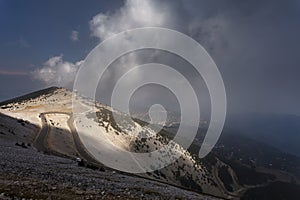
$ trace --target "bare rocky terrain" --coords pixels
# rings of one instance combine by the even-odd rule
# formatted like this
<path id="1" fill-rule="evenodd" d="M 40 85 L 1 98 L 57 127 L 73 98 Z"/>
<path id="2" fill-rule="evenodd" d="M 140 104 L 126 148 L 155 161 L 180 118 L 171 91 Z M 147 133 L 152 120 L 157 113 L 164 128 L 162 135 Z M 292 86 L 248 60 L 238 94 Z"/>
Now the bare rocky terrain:
<path id="1" fill-rule="evenodd" d="M 196 185 L 202 192 L 202 188 L 198 184 L 203 185 L 206 191 L 221 193 L 216 185 L 211 186 L 205 182 L 213 181 L 213 178 L 197 179 L 208 173 L 203 166 L 196 167 L 195 160 L 186 152 L 180 162 L 162 173 L 151 173 L 134 175 L 113 170 L 98 162 L 87 150 L 81 140 L 73 123 L 72 114 L 71 92 L 62 88 L 50 88 L 2 103 L 0 119 L 1 161 L 1 185 L 0 189 L 1 197 L 38 199 L 119 199 L 216 199 L 196 190 L 198 193 L 184 189 Z M 116 137 L 115 125 L 108 119 L 99 118 L 100 122 L 106 122 L 106 128 L 97 132 L 98 124 L 92 119 L 83 124 L 87 126 L 90 122 L 94 123 L 88 131 L 95 135 L 104 133 Z M 119 141 L 123 140 L 130 148 L 131 142 L 125 140 L 130 137 L 130 132 L 120 132 Z M 159 140 L 152 140 L 152 148 L 158 147 L 164 139 L 160 136 Z M 185 185 L 182 185 L 176 174 L 172 174 L 172 169 L 180 172 Z M 127 124 L 133 124 L 132 128 L 144 129 L 135 122 L 131 121 Z M 88 100 L 79 97 L 82 105 L 89 104 Z M 103 109 L 102 113 L 108 112 L 108 107 L 98 104 Z M 178 165 L 186 165 L 195 171 L 182 168 Z M 189 178 L 187 172 L 192 172 L 196 176 Z M 83 163 L 75 162 L 79 158 L 83 159 Z M 144 148 L 147 144 L 141 144 L 140 148 Z M 193 179 L 200 180 L 197 184 Z"/>
<path id="2" fill-rule="evenodd" d="M 94 102 L 89 99 L 75 95 L 79 107 L 80 114 L 75 120 L 72 108 L 72 92 L 63 88 L 53 88 L 39 91 L 20 97 L 0 103 L 0 199 L 216 199 L 220 198 L 229 199 L 281 199 L 298 199 L 300 189 L 299 182 L 299 170 L 300 158 L 281 152 L 266 145 L 224 131 L 218 143 L 210 154 L 203 159 L 199 159 L 197 154 L 202 143 L 202 138 L 206 128 L 201 126 L 198 134 L 189 149 L 185 150 L 178 144 L 172 140 L 177 128 L 176 124 L 167 127 L 156 133 L 156 127 L 140 119 L 133 118 L 98 102 Z M 97 156 L 106 152 L 116 152 L 120 149 L 136 153 L 146 153 L 151 157 L 152 152 L 159 149 L 168 143 L 172 143 L 181 156 L 171 164 L 151 172 L 135 174 L 125 173 L 111 168 L 120 161 L 109 156 L 104 157 L 112 167 L 101 162 Z M 122 124 L 116 124 L 113 115 L 117 115 L 122 120 Z M 173 151 L 165 153 L 170 157 L 174 156 Z M 141 133 L 148 137 L 142 138 L 138 137 Z M 102 147 L 91 150 L 93 146 Z M 91 110 L 91 105 L 96 107 Z"/>
<path id="3" fill-rule="evenodd" d="M 150 180 L 115 172 L 115 171 L 108 169 L 103 170 L 80 167 L 75 160 L 42 153 L 37 151 L 31 147 L 26 145 L 24 147 L 16 145 L 13 141 L 8 141 L 1 139 L 0 144 L 0 199 L 208 199 L 216 199 L 218 198 L 203 195 L 176 187 Z"/>

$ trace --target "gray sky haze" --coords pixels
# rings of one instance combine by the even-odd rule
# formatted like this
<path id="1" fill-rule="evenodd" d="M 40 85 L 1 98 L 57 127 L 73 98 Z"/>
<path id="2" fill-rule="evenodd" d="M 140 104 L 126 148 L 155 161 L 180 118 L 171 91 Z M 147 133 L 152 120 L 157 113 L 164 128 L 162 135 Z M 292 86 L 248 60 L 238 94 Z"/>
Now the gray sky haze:
<path id="1" fill-rule="evenodd" d="M 226 90 L 228 103 L 228 113 L 248 113 L 253 112 L 291 114 L 300 115 L 300 89 L 300 55 L 300 3 L 296 0 L 279 1 L 265 0 L 226 0 L 222 1 L 188 0 L 159 0 L 146 1 L 142 0 L 108 1 L 39 1 L 35 0 L 21 1 L 0 0 L 0 100 L 12 98 L 19 95 L 50 86 L 60 86 L 72 88 L 72 83 L 80 65 L 91 50 L 103 40 L 112 35 L 127 29 L 151 26 L 169 28 L 185 33 L 200 43 L 207 51 L 216 63 L 223 78 Z M 111 71 L 107 72 L 111 81 L 106 85 L 113 84 L 123 66 L 152 61 L 160 61 L 182 71 L 197 88 L 203 92 L 198 97 L 202 96 L 204 107 L 209 107 L 209 101 L 205 85 L 189 64 L 167 53 L 148 50 L 127 55 L 117 60 Z M 144 88 L 146 92 L 138 91 L 144 97 L 140 100 L 151 99 L 156 100 L 152 96 L 166 94 L 165 101 L 172 97 L 161 89 Z M 105 95 L 99 99 L 105 101 Z M 153 98 L 146 98 L 150 93 Z M 136 99 L 136 104 L 142 104 Z"/>

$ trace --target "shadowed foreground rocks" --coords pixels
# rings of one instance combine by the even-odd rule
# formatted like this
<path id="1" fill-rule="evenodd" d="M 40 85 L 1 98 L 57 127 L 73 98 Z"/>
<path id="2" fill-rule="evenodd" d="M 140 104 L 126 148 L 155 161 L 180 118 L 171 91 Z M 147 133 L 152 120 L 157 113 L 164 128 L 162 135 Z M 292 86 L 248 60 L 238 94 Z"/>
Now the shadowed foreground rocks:
<path id="1" fill-rule="evenodd" d="M 149 180 L 117 173 L 111 170 L 100 171 L 78 166 L 77 162 L 73 160 L 45 154 L 36 151 L 30 147 L 26 148 L 16 145 L 12 142 L 0 140 L 0 199 L 215 199 L 214 197 L 206 196 L 195 193 L 164 184 Z"/>

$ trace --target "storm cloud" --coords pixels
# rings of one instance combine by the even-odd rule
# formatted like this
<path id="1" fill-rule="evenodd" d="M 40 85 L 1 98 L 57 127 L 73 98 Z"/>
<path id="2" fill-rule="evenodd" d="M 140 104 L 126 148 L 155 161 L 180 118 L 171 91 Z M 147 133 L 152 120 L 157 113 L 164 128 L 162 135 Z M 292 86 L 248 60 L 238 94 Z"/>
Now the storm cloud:
<path id="1" fill-rule="evenodd" d="M 300 97 L 298 90 L 299 80 L 298 76 L 300 59 L 298 55 L 300 51 L 299 45 L 300 25 L 299 2 L 295 0 L 283 1 L 260 0 L 250 1 L 239 1 L 235 0 L 223 1 L 212 0 L 208 1 L 197 0 L 183 1 L 152 1 L 126 0 L 122 7 L 95 15 L 89 22 L 91 36 L 98 38 L 100 42 L 112 35 L 128 29 L 151 26 L 170 28 L 185 33 L 199 42 L 205 48 L 215 61 L 222 75 L 225 84 L 228 100 L 228 106 L 229 112 L 266 112 L 289 113 L 300 113 L 298 104 Z M 43 80 L 48 84 L 52 83 L 63 84 L 71 82 L 79 65 L 63 61 L 61 59 L 55 67 L 51 67 L 46 64 L 40 69 L 36 70 L 34 74 L 39 80 Z M 146 55 L 128 55 L 116 62 L 117 66 L 127 66 L 140 64 L 150 60 Z M 111 71 L 106 73 L 107 79 L 113 81 L 128 69 L 124 68 L 112 67 Z M 67 76 L 63 75 L 52 77 L 61 69 L 66 66 L 70 66 L 71 72 Z M 185 74 L 193 81 L 198 78 L 188 66 L 184 66 Z M 157 52 L 148 52 L 148 56 L 155 60 L 158 56 Z M 167 60 L 169 65 L 175 65 L 169 55 L 162 59 Z M 42 76 L 49 73 L 51 76 Z M 64 73 L 65 69 L 59 72 Z"/>

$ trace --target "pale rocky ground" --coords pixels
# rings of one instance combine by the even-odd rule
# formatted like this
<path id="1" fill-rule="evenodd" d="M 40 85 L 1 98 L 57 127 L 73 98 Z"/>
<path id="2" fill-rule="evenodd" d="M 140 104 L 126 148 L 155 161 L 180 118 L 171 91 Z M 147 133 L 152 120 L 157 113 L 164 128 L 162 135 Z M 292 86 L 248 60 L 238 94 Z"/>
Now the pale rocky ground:
<path id="1" fill-rule="evenodd" d="M 71 158 L 76 158 L 78 153 L 74 145 L 73 137 L 68 124 L 69 115 L 63 114 L 62 113 L 72 113 L 72 93 L 66 89 L 60 88 L 48 94 L 42 95 L 35 98 L 17 103 L 6 104 L 0 111 L 3 114 L 12 117 L 13 119 L 6 117 L 0 116 L 0 122 L 6 126 L 0 126 L 0 131 L 5 134 L 0 134 L 0 139 L 4 141 L 4 139 L 33 144 L 42 125 L 40 114 L 45 112 L 46 121 L 50 125 L 50 129 L 47 139 L 46 146 L 55 152 L 65 155 Z M 82 109 L 84 114 L 74 119 L 78 120 L 75 124 L 77 131 L 84 134 L 79 134 L 81 139 L 86 135 L 91 139 L 83 139 L 84 146 L 89 146 L 101 145 L 101 151 L 115 152 L 120 149 L 127 150 L 134 152 L 150 152 L 160 148 L 168 141 L 160 135 L 156 135 L 151 129 L 143 129 L 140 124 L 126 119 L 122 131 L 116 128 L 111 120 L 111 116 L 106 114 L 110 112 L 120 113 L 111 109 L 110 107 L 97 103 L 97 109 L 92 111 L 98 111 L 100 115 L 98 119 L 89 118 L 85 117 L 91 112 L 90 108 L 91 102 L 81 97 L 76 98 L 80 104 L 79 109 Z M 35 166 L 46 164 L 34 171 L 35 172 L 41 170 L 41 173 L 45 173 L 44 168 L 51 166 L 53 170 L 48 178 L 58 178 L 68 173 L 67 177 L 79 176 L 74 179 L 87 180 L 91 177 L 94 177 L 93 173 L 98 174 L 96 182 L 100 186 L 104 180 L 98 177 L 113 176 L 107 172 L 92 171 L 84 168 L 78 168 L 74 162 L 70 160 L 38 153 L 31 148 L 25 149 L 18 147 L 1 145 L 3 152 L 7 152 L 12 149 L 12 154 L 8 153 L 8 158 L 2 153 L 1 162 L 5 167 L 1 168 L 4 174 L 8 174 L 6 185 L 14 185 L 9 179 L 15 180 L 19 177 L 14 177 L 15 171 L 7 171 L 16 164 L 18 168 L 26 169 L 26 165 L 28 170 Z M 174 144 L 181 156 L 177 161 L 165 168 L 159 170 L 159 173 L 148 173 L 141 176 L 181 186 L 182 182 L 177 178 L 182 177 L 189 180 L 201 187 L 201 192 L 212 194 L 219 196 L 228 197 L 220 187 L 217 179 L 203 166 L 197 163 L 189 153 L 185 151 L 176 144 Z M 115 180 L 121 181 L 117 184 L 113 182 L 107 181 L 107 186 L 112 182 L 111 190 L 105 191 L 105 194 L 111 194 L 106 197 L 113 196 L 123 195 L 112 189 L 123 191 L 124 187 L 122 185 L 137 179 L 146 184 L 140 191 L 141 195 L 145 193 L 149 193 L 153 190 L 153 194 L 157 194 L 158 199 L 168 199 L 177 195 L 176 191 L 180 191 L 182 194 L 181 198 L 194 198 L 198 199 L 203 196 L 192 193 L 185 195 L 186 191 L 174 187 L 135 177 L 127 176 L 122 178 L 118 177 Z M 145 130 L 149 136 L 147 140 L 142 142 L 137 133 Z M 23 178 L 25 180 L 35 176 L 38 177 L 43 174 L 38 173 Z M 89 153 L 95 156 L 99 153 L 97 149 Z M 73 189 L 66 187 L 66 192 L 72 194 Z M 53 186 L 52 179 L 45 183 Z M 130 191 L 135 190 L 132 182 L 132 188 L 126 189 Z M 14 155 L 14 151 L 18 151 L 21 155 Z M 147 185 L 148 182 L 152 184 L 157 184 L 160 186 Z M 89 174 L 88 178 L 84 179 L 85 173 Z M 64 184 L 63 179 L 56 184 Z M 169 192 L 165 188 L 174 188 Z M 19 158 L 21 156 L 22 158 L 28 156 L 26 160 Z M 11 166 L 4 164 L 7 162 L 12 164 Z M 115 176 L 122 176 L 117 173 Z M 148 188 L 150 192 L 145 192 Z M 57 192 L 52 192 L 58 196 Z M 27 174 L 21 170 L 21 173 Z M 35 182 L 39 183 L 40 179 Z M 5 162 L 2 162 L 4 157 Z M 56 165 L 63 168 L 56 167 Z M 157 196 L 152 195 L 153 198 Z M 65 163 L 60 165 L 61 162 Z"/>
<path id="2" fill-rule="evenodd" d="M 52 124 L 48 137 L 48 144 L 50 148 L 50 149 L 54 149 L 59 153 L 67 155 L 71 157 L 78 157 L 74 142 L 73 137 L 67 123 L 70 117 L 64 114 L 47 114 L 47 121 L 48 121 Z"/>
<path id="3" fill-rule="evenodd" d="M 48 155 L 38 152 L 31 147 L 24 148 L 16 145 L 11 141 L 0 139 L 0 199 L 206 199 L 208 200 L 216 198 L 181 189 L 165 184 L 133 176 L 116 173 L 112 170 L 99 171 L 77 166 L 77 163 L 73 160 L 52 155 Z"/>

